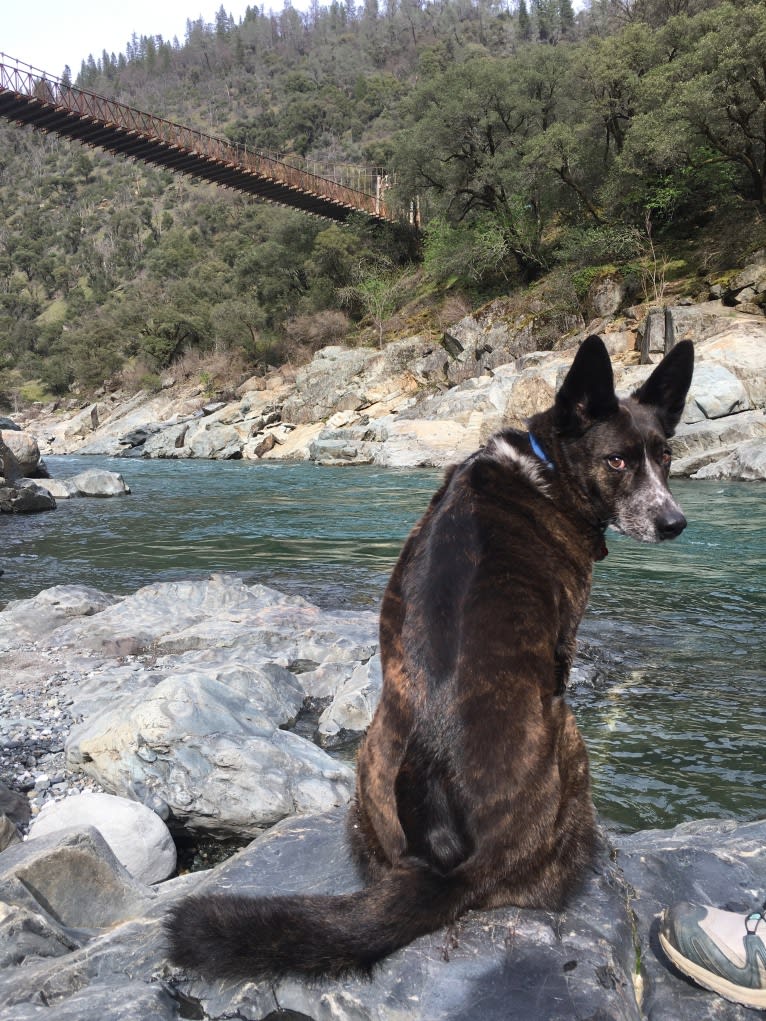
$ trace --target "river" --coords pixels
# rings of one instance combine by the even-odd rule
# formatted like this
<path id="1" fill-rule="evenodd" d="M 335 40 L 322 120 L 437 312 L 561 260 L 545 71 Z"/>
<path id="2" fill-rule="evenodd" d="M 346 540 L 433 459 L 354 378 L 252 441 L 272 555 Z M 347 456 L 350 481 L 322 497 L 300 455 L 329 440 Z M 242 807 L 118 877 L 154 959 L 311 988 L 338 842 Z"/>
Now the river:
<path id="1" fill-rule="evenodd" d="M 575 689 L 570 698 L 590 750 L 595 802 L 608 823 L 624 829 L 669 826 L 686 819 L 713 816 L 754 818 L 766 816 L 766 582 L 766 490 L 761 484 L 676 482 L 673 486 L 690 522 L 680 539 L 657 548 L 610 535 L 608 559 L 596 564 L 591 604 L 579 634 L 603 664 L 596 684 Z M 368 468 L 321 469 L 312 465 L 240 462 L 123 460 L 70 457 L 47 459 L 52 475 L 66 477 L 92 465 L 121 472 L 134 492 L 126 499 L 61 501 L 55 513 L 0 517 L 0 600 L 26 597 L 55 584 L 82 583 L 120 594 L 152 581 L 230 571 L 329 606 L 377 606 L 387 577 L 408 530 L 424 509 L 442 473 Z"/>

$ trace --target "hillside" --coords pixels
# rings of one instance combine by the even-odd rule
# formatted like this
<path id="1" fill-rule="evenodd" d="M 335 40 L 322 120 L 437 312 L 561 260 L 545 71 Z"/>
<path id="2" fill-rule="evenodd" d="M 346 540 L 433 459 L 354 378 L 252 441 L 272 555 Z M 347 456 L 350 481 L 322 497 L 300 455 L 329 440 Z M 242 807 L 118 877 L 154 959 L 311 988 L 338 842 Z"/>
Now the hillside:
<path id="1" fill-rule="evenodd" d="M 184 42 L 135 37 L 124 54 L 104 53 L 63 74 L 80 86 L 219 136 L 321 162 L 371 162 L 392 171 L 400 198 L 418 202 L 425 230 L 374 227 L 360 218 L 342 228 L 4 123 L 0 134 L 0 408 L 113 385 L 155 388 L 169 365 L 213 391 L 225 389 L 259 366 L 302 361 L 321 345 L 339 342 L 377 344 L 408 330 L 436 333 L 469 310 L 510 291 L 518 308 L 530 283 L 559 311 L 582 316 L 589 285 L 605 273 L 622 275 L 630 295 L 660 299 L 669 282 L 678 294 L 696 294 L 766 243 L 763 215 L 766 204 L 766 9 L 748 0 L 596 0 L 575 16 L 570 0 L 395 2 L 370 1 L 273 14 L 250 7 L 239 25 L 221 8 L 213 24 L 189 20 Z"/>

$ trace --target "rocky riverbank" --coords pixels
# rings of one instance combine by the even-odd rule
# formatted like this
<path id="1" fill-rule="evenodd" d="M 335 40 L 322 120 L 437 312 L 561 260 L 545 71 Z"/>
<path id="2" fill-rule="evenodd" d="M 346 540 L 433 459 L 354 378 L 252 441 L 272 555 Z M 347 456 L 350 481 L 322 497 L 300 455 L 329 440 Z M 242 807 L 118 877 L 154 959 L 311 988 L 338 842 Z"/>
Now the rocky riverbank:
<path id="1" fill-rule="evenodd" d="M 35 434 L 43 455 L 75 453 L 130 457 L 295 459 L 335 465 L 370 464 L 392 467 L 442 466 L 466 456 L 503 425 L 522 426 L 527 417 L 549 405 L 579 343 L 591 331 L 602 335 L 613 357 L 618 392 L 628 392 L 640 385 L 665 351 L 683 337 L 694 340 L 697 358 L 695 375 L 675 444 L 674 474 L 701 478 L 763 479 L 766 475 L 766 324 L 761 305 L 736 300 L 747 288 L 702 303 L 620 309 L 620 294 L 605 294 L 594 305 L 603 314 L 586 325 L 570 317 L 560 317 L 560 339 L 553 339 L 549 315 L 514 317 L 500 301 L 454 324 L 438 339 L 407 336 L 380 349 L 327 347 L 297 371 L 280 370 L 242 382 L 233 399 L 210 400 L 194 382 L 166 378 L 159 394 L 103 393 L 95 403 L 34 410 L 20 419 L 26 433 Z M 766 279 L 766 257 L 741 279 Z"/>
<path id="2" fill-rule="evenodd" d="M 422 939 L 388 959 L 370 981 L 209 984 L 167 966 L 160 923 L 169 904 L 192 889 L 235 887 L 245 892 L 352 889 L 355 881 L 342 841 L 344 809 L 353 787 L 352 769 L 340 754 L 368 724 L 381 687 L 375 613 L 321 610 L 304 599 L 222 575 L 203 581 L 155 584 L 120 598 L 79 586 L 60 586 L 7 605 L 0 615 L 0 765 L 3 844 L 0 860 L 0 1020 L 24 1021 L 41 1013 L 57 1021 L 238 1017 L 393 1021 L 397 1016 L 434 1021 L 472 1017 L 556 1021 L 723 1018 L 744 1020 L 748 1013 L 690 985 L 675 974 L 656 947 L 656 914 L 664 904 L 686 897 L 750 907 L 766 887 L 766 823 L 700 822 L 630 836 L 607 832 L 583 890 L 562 915 L 513 909 L 471 914 L 450 930 Z M 191 838 L 247 846 L 211 870 L 175 876 L 173 835 L 180 846 Z M 599 656 L 585 644 L 572 676 L 575 685 L 603 684 Z M 19 843 L 16 828 L 30 837 Z"/>
<path id="3" fill-rule="evenodd" d="M 665 904 L 692 898 L 743 910 L 761 902 L 766 884 L 766 821 L 739 824 L 720 820 L 628 835 L 604 831 L 599 855 L 579 894 L 562 915 L 513 909 L 471 914 L 449 930 L 417 941 L 385 962 L 370 981 L 208 984 L 168 966 L 161 919 L 174 900 L 197 888 L 236 888 L 251 893 L 353 889 L 355 881 L 342 841 L 343 815 L 354 785 L 349 749 L 370 721 L 381 685 L 376 616 L 366 611 L 323 611 L 305 600 L 225 575 L 203 581 L 158 583 L 121 598 L 82 586 L 61 585 L 3 607 L 0 620 L 0 1021 L 26 1021 L 43 1013 L 54 1021 L 239 1017 L 251 1021 L 292 1017 L 318 1021 L 505 1019 L 559 1021 L 697 1021 L 700 1017 L 742 1021 L 750 1014 L 693 986 L 674 972 L 656 945 L 657 914 Z M 438 341 L 407 337 L 380 351 L 327 348 L 291 377 L 283 371 L 242 383 L 236 399 L 211 403 L 192 383 L 168 379 L 160 395 L 107 394 L 85 407 L 39 410 L 2 436 L 27 459 L 5 458 L 10 501 L 28 489 L 29 454 L 81 452 L 124 456 L 312 459 L 322 464 L 443 465 L 470 452 L 503 424 L 516 425 L 549 402 L 584 333 L 601 332 L 613 353 L 619 390 L 638 387 L 667 347 L 685 335 L 693 337 L 699 361 L 676 444 L 676 472 L 697 477 L 766 478 L 766 321 L 755 305 L 747 312 L 715 300 L 698 305 L 608 313 L 585 329 L 563 322 L 564 340 L 540 352 L 534 321 L 509 321 L 497 306 L 457 323 Z M 60 498 L 125 492 L 113 478 L 101 494 L 80 477 L 70 482 L 39 480 Z M 176 851 L 197 843 L 212 866 L 205 872 L 176 871 Z M 574 685 L 594 684 L 599 671 L 586 645 L 573 671 Z M 235 846 L 243 849 L 216 865 Z"/>

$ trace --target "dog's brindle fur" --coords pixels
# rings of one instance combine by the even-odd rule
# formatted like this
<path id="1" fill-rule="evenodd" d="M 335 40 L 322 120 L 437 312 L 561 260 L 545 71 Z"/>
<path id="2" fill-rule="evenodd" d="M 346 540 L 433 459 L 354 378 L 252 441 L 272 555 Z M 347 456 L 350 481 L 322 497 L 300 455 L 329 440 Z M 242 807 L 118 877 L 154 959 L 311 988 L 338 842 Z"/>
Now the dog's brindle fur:
<path id="1" fill-rule="evenodd" d="M 617 401 L 609 357 L 600 338 L 590 337 L 581 346 L 551 409 L 530 419 L 530 435 L 509 429 L 492 437 L 487 446 L 450 471 L 404 548 L 383 599 L 380 629 L 384 682 L 380 704 L 359 754 L 356 798 L 349 816 L 350 844 L 366 873 L 368 886 L 351 895 L 270 897 L 202 896 L 189 898 L 174 909 L 168 923 L 172 960 L 214 976 L 336 975 L 366 970 L 392 951 L 449 922 L 465 910 L 510 905 L 559 909 L 580 879 L 592 853 L 595 827 L 586 750 L 564 694 L 575 649 L 575 635 L 589 595 L 593 561 L 604 555 L 603 533 L 608 526 L 649 543 L 678 535 L 687 523 L 667 488 L 670 454 L 667 443 L 680 417 L 693 370 L 692 343 L 679 343 L 631 398 Z"/>

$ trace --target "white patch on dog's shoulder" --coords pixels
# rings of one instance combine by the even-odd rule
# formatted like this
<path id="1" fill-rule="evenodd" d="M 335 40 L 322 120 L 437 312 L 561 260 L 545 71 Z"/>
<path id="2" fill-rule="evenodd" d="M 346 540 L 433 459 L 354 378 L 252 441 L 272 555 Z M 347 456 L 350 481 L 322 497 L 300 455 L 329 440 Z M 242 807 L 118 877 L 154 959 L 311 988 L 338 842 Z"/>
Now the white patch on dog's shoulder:
<path id="1" fill-rule="evenodd" d="M 502 436 L 492 436 L 487 446 L 487 452 L 497 460 L 505 460 L 517 464 L 522 456 L 520 452 Z"/>
<path id="2" fill-rule="evenodd" d="M 535 456 L 531 456 L 519 450 L 502 436 L 494 436 L 490 438 L 484 453 L 488 456 L 502 463 L 506 463 L 516 467 L 543 495 L 550 496 L 549 482 L 544 473 L 542 464 Z"/>

